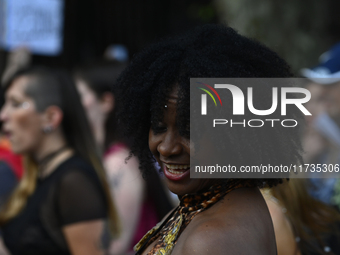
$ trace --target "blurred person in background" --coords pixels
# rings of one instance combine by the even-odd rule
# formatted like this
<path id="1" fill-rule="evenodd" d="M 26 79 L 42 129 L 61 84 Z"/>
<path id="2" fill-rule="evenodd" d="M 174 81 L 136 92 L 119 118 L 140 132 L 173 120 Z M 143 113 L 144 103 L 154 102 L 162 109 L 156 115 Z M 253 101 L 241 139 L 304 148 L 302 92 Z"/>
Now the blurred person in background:
<path id="1" fill-rule="evenodd" d="M 318 65 L 311 69 L 305 68 L 301 70 L 302 75 L 312 81 L 308 86 L 314 93 L 311 100 L 321 100 L 323 103 L 315 113 L 314 119 L 308 123 L 307 131 L 304 135 L 306 158 L 306 163 L 322 163 L 335 165 L 340 163 L 340 42 L 320 56 L 320 61 Z M 310 191 L 313 196 L 327 204 L 335 205 L 340 209 L 340 184 L 339 179 L 333 178 L 314 178 L 309 180 L 312 183 Z"/>
<path id="2" fill-rule="evenodd" d="M 318 255 L 323 254 L 331 255 L 340 254 L 340 215 L 338 211 L 332 207 L 312 197 L 307 190 L 307 183 L 305 179 L 290 179 L 289 181 L 285 180 L 282 184 L 268 189 L 261 189 L 266 201 L 273 221 L 278 252 L 278 255 Z"/>
<path id="3" fill-rule="evenodd" d="M 21 156 L 17 155 L 12 152 L 10 144 L 7 137 L 5 137 L 0 131 L 0 208 L 6 201 L 18 183 L 23 173 L 22 160 Z M 8 254 L 6 253 L 2 238 L 1 227 L 0 230 L 0 255 Z"/>
<path id="4" fill-rule="evenodd" d="M 310 115 L 306 115 L 304 120 L 306 120 L 303 132 L 302 140 L 304 151 L 304 162 L 309 163 L 314 163 L 318 161 L 318 159 L 327 147 L 327 138 L 322 135 L 315 127 L 315 122 L 320 115 L 325 113 L 325 109 L 323 95 L 323 89 L 320 85 L 310 82 L 306 84 L 306 88 L 310 91 L 311 95 L 311 99 L 305 104 L 306 109 L 312 114 Z"/>
<path id="5" fill-rule="evenodd" d="M 0 188 L 0 208 L 5 202 L 8 198 L 20 180 L 23 174 L 22 157 L 13 153 L 11 147 L 9 139 L 3 134 L 2 129 L 2 123 L 0 120 Z M 31 61 L 31 56 L 28 50 L 21 48 L 17 48 L 8 54 L 6 65 L 6 67 L 1 78 L 2 83 L 6 82 L 14 73 L 20 69 L 29 65 Z M 7 252 L 2 241 L 1 230 L 0 231 L 0 254 L 3 255 L 7 254 Z M 4 92 L 2 87 L 0 87 L 0 110 L 4 103 Z"/>
<path id="6" fill-rule="evenodd" d="M 22 165 L 22 157 L 19 155 L 17 155 L 12 152 L 9 139 L 3 133 L 1 129 L 0 133 L 0 206 L 2 205 L 21 177 L 23 172 Z M 30 65 L 31 61 L 31 55 L 29 51 L 25 48 L 17 48 L 9 53 L 6 62 L 6 66 L 1 78 L 2 84 L 8 81 L 12 75 L 20 69 L 24 68 Z M 4 92 L 3 88 L 0 88 L 0 110 L 4 103 Z M 2 127 L 2 123 L 0 120 L 0 130 Z"/>
<path id="7" fill-rule="evenodd" d="M 21 156 L 17 155 L 12 152 L 9 139 L 2 133 L 2 130 L 0 130 L 0 207 L 4 202 L 14 188 L 21 177 L 23 172 L 22 165 L 22 160 Z M 0 110 L 4 103 L 4 97 L 2 88 L 0 88 Z M 2 123 L 0 120 L 0 129 L 2 129 Z"/>
<path id="8" fill-rule="evenodd" d="M 22 175 L 23 171 L 22 164 L 22 160 L 21 156 L 14 154 L 11 149 L 10 143 L 8 139 L 2 132 L 2 130 L 0 130 L 0 208 L 5 202 L 8 198 L 20 179 Z M 0 255 L 6 255 L 7 253 L 4 246 L 2 239 L 2 234 L 0 229 Z M 0 110 L 3 105 L 4 101 L 3 94 L 3 90 L 0 86 Z M 0 122 L 0 129 L 2 126 L 2 122 Z"/>
<path id="9" fill-rule="evenodd" d="M 340 249 L 339 243 L 340 239 L 339 231 L 340 215 L 335 209 L 308 194 L 309 180 L 303 179 L 290 179 L 282 184 L 271 189 L 261 189 L 265 198 L 272 217 L 278 249 L 278 255 L 317 254 L 340 254 Z M 319 116 L 325 113 L 324 96 L 324 88 L 318 84 L 308 82 L 305 87 L 311 92 L 311 99 L 304 105 L 312 115 L 305 116 L 306 122 L 303 132 L 304 161 L 307 163 L 317 163 L 320 159 L 321 155 L 325 154 L 330 143 L 328 139 L 316 128 L 315 124 L 318 120 Z"/>
<path id="10" fill-rule="evenodd" d="M 130 155 L 130 142 L 121 134 L 124 127 L 117 119 L 116 113 L 119 106 L 116 100 L 119 96 L 116 84 L 116 79 L 126 66 L 125 64 L 117 62 L 104 62 L 80 68 L 76 71 L 75 76 L 77 88 L 80 94 L 82 103 L 86 112 L 99 149 L 102 151 L 104 165 L 110 182 L 110 186 L 113 193 L 115 203 L 120 217 L 122 221 L 122 234 L 120 238 L 113 241 L 110 250 L 110 254 L 126 254 L 133 251 L 133 246 L 142 238 L 144 234 L 165 216 L 172 208 L 172 206 L 162 184 L 157 172 L 154 168 L 150 175 L 144 180 L 139 170 L 139 163 L 137 157 Z M 126 158 L 130 158 L 127 162 Z"/>
<path id="11" fill-rule="evenodd" d="M 2 231 L 5 245 L 11 254 L 77 254 L 81 255 L 92 254 L 104 254 L 108 241 L 101 240 L 105 229 L 115 235 L 119 233 L 119 222 L 101 161 L 95 148 L 95 143 L 75 86 L 71 79 L 62 72 L 40 67 L 33 67 L 17 72 L 5 85 L 5 103 L 1 111 L 0 118 L 3 123 L 3 130 L 10 140 L 13 152 L 25 156 L 24 175 L 19 184 L 0 211 L 0 227 Z"/>
<path id="12" fill-rule="evenodd" d="M 22 175 L 22 160 L 20 156 L 14 154 L 11 150 L 10 144 L 6 138 L 0 133 L 0 207 L 9 195 L 20 179 Z"/>
<path id="13" fill-rule="evenodd" d="M 24 47 L 18 47 L 9 52 L 7 56 L 6 66 L 3 72 L 1 79 L 1 83 L 3 84 L 7 82 L 17 71 L 21 69 L 26 68 L 31 65 L 32 60 L 32 56 L 30 50 Z"/>

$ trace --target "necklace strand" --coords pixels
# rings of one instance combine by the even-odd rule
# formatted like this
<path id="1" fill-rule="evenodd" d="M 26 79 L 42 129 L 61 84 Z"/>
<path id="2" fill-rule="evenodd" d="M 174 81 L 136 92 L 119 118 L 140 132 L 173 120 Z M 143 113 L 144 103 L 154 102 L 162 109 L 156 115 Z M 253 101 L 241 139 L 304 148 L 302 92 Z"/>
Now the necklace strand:
<path id="1" fill-rule="evenodd" d="M 43 172 L 48 163 L 52 161 L 51 160 L 60 154 L 68 148 L 68 147 L 69 146 L 65 145 L 60 148 L 53 152 L 52 152 L 44 157 L 44 158 L 39 161 L 38 162 L 38 166 L 39 178 L 42 178 L 43 174 Z"/>

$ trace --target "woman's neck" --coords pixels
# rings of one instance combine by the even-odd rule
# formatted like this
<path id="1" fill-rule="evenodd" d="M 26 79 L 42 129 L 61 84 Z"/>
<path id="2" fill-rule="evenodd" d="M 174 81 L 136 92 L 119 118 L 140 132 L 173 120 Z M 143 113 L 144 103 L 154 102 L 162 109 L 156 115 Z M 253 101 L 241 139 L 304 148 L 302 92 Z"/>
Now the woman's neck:
<path id="1" fill-rule="evenodd" d="M 55 171 L 59 165 L 68 159 L 74 154 L 74 150 L 66 147 L 66 148 L 61 151 L 47 162 L 43 165 L 38 165 L 39 169 L 39 177 L 43 179 L 45 178 Z"/>
<path id="2" fill-rule="evenodd" d="M 92 125 L 92 129 L 95 141 L 97 145 L 101 152 L 105 151 L 104 150 L 105 132 L 104 123 L 97 123 L 94 125 Z"/>
<path id="3" fill-rule="evenodd" d="M 34 160 L 38 165 L 40 177 L 45 177 L 52 173 L 60 163 L 64 161 L 68 158 L 73 155 L 73 150 L 68 146 L 66 141 L 63 135 L 62 136 L 57 130 L 55 134 L 50 134 L 43 139 L 40 143 L 35 151 L 31 155 Z"/>

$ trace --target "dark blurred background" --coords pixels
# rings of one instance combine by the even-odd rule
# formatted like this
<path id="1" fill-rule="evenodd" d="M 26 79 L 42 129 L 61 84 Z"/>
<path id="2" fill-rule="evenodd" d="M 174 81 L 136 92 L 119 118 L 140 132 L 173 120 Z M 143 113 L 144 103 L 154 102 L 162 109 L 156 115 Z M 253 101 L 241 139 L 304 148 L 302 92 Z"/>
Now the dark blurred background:
<path id="1" fill-rule="evenodd" d="M 112 44 L 123 44 L 128 48 L 130 57 L 148 44 L 157 39 L 166 35 L 179 33 L 201 24 L 219 22 L 213 1 L 208 0 L 194 1 L 184 1 L 180 0 L 170 1 L 146 0 L 147 1 L 132 1 L 102 0 L 98 1 L 92 0 L 75 0 L 69 1 L 59 0 L 64 2 L 63 49 L 60 55 L 52 57 L 33 55 L 33 64 L 43 64 L 55 66 L 61 66 L 70 68 L 81 63 L 89 62 L 102 57 L 107 47 Z M 3 71 L 7 52 L 2 49 L 0 60 L 0 70 Z M 3 4 L 7 1 L 1 0 Z"/>
<path id="2" fill-rule="evenodd" d="M 288 0 L 284 1 L 274 0 L 164 0 L 147 0 L 143 1 L 131 0 L 120 1 L 116 0 L 74 0 L 70 1 L 60 0 L 53 1 L 63 1 L 63 29 L 62 50 L 60 54 L 54 57 L 33 54 L 33 64 L 41 64 L 71 68 L 76 65 L 85 63 L 101 58 L 109 45 L 116 44 L 122 44 L 126 46 L 129 52 L 130 58 L 137 52 L 148 44 L 166 35 L 176 34 L 201 24 L 208 23 L 225 23 L 235 28 L 242 34 L 258 39 L 279 53 L 292 67 L 296 73 L 301 67 L 312 66 L 317 63 L 318 56 L 336 42 L 340 40 L 340 21 L 338 11 L 340 7 L 340 1 L 334 0 Z M 0 53 L 0 75 L 3 71 L 6 61 L 7 51 L 2 49 Z M 16 0 L 0 0 L 3 10 L 7 2 Z M 4 17 L 0 25 L 4 26 Z"/>

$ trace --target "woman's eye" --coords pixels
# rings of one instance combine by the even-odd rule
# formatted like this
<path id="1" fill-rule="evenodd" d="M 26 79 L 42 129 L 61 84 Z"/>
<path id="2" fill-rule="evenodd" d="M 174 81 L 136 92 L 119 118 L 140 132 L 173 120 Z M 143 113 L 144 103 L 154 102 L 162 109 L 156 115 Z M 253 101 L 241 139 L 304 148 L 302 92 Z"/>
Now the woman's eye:
<path id="1" fill-rule="evenodd" d="M 155 135 L 156 134 L 166 132 L 167 129 L 166 126 L 162 125 L 156 125 L 158 126 L 153 126 L 152 129 Z"/>
<path id="2" fill-rule="evenodd" d="M 24 101 L 26 102 L 13 101 L 15 100 L 11 101 L 10 102 L 10 106 L 14 108 L 21 108 L 25 109 L 29 108 L 30 104 L 28 102 Z"/>
<path id="3" fill-rule="evenodd" d="M 15 101 L 11 101 L 10 104 L 11 106 L 16 108 L 21 106 L 22 103 Z"/>

